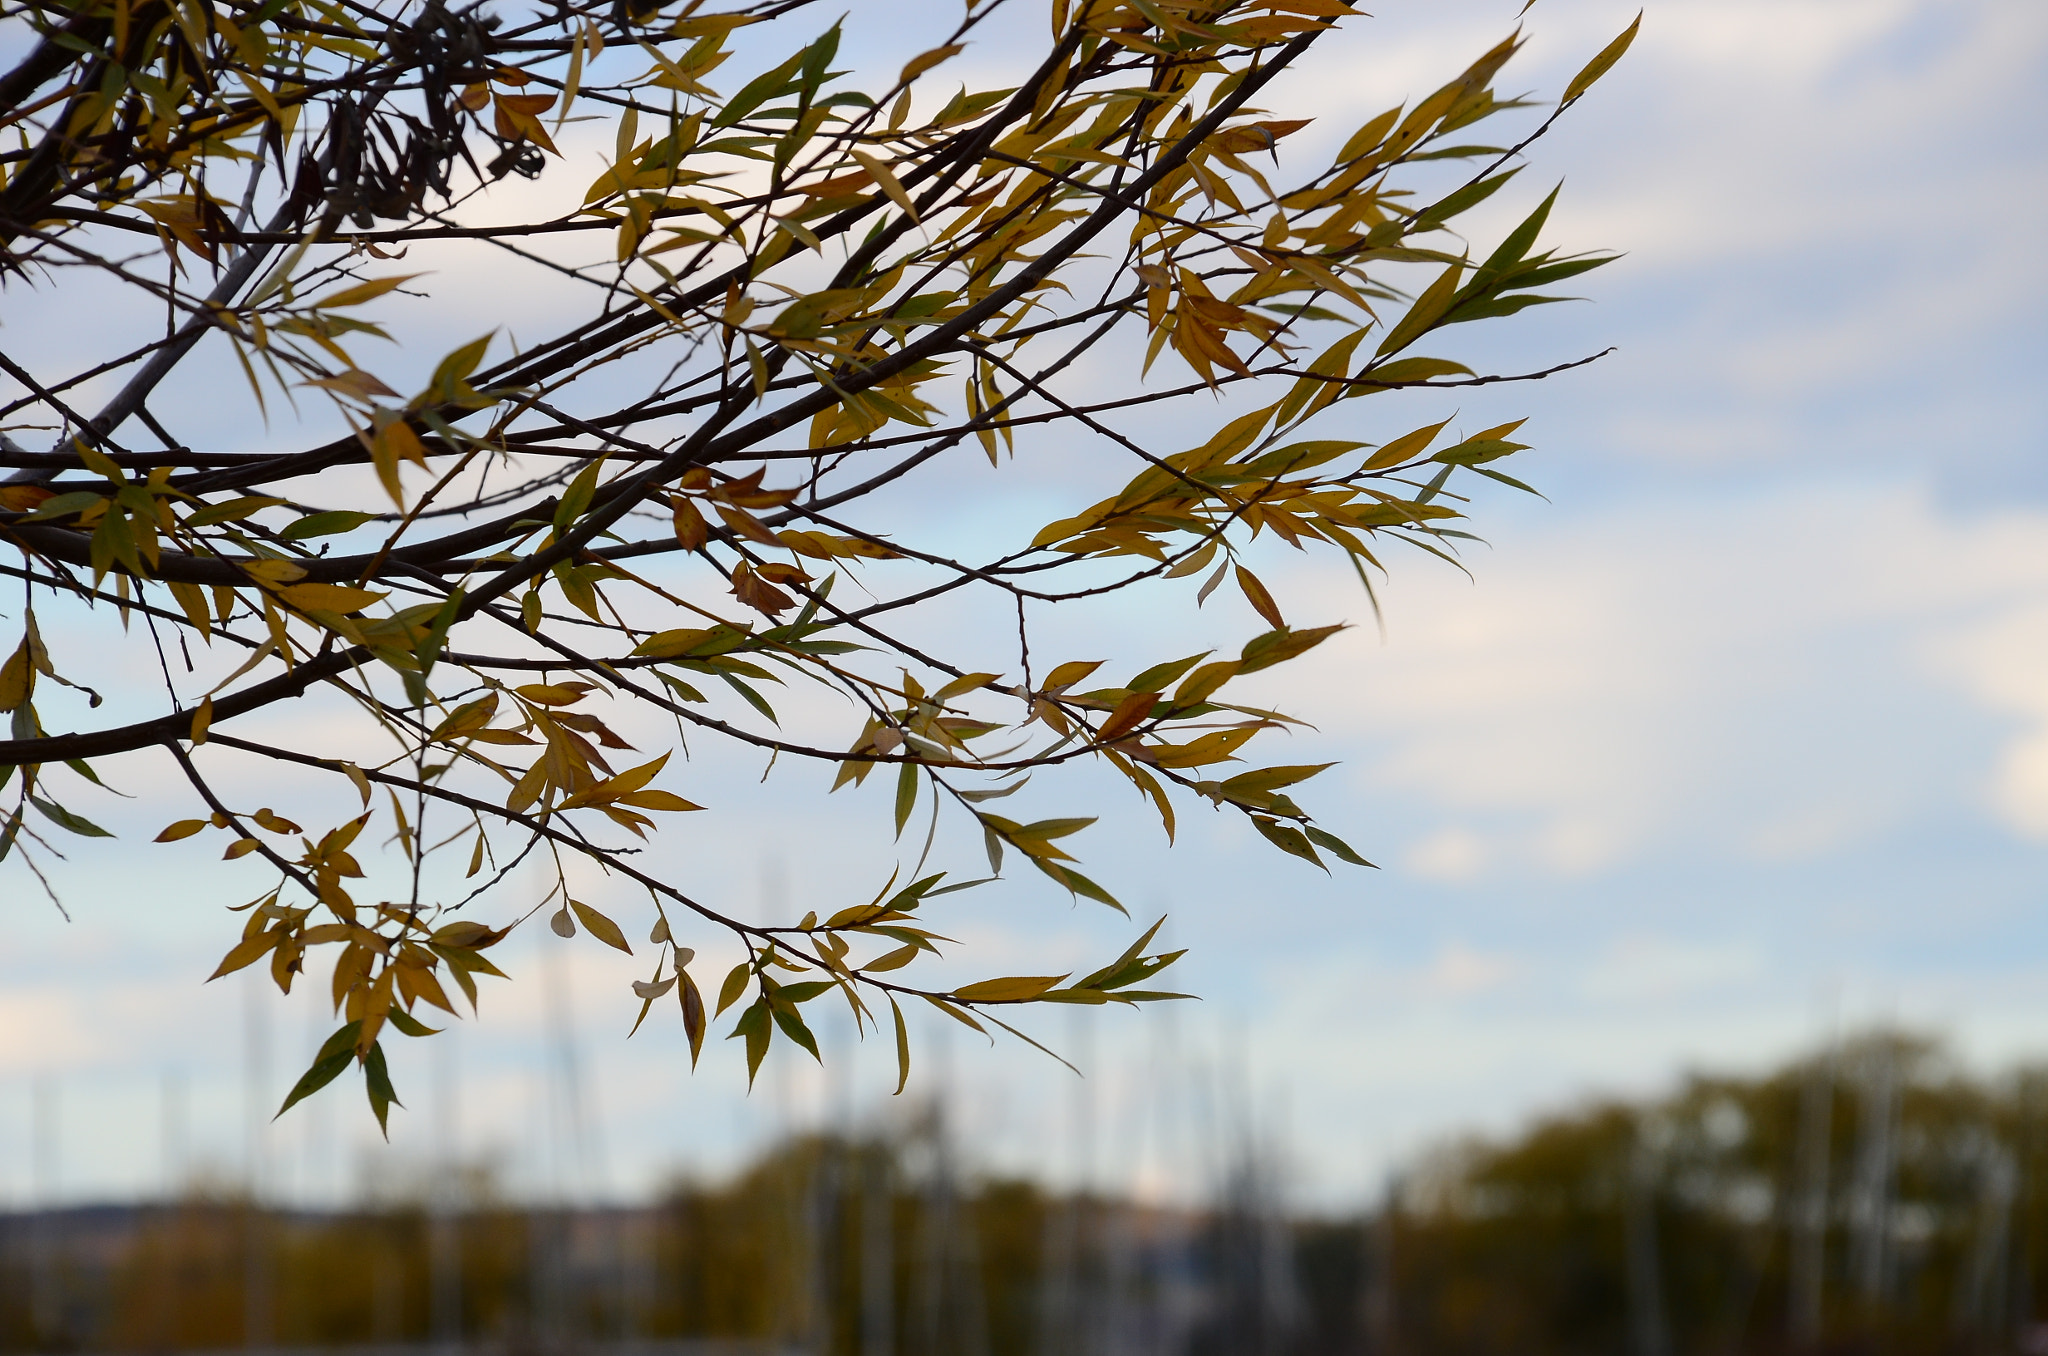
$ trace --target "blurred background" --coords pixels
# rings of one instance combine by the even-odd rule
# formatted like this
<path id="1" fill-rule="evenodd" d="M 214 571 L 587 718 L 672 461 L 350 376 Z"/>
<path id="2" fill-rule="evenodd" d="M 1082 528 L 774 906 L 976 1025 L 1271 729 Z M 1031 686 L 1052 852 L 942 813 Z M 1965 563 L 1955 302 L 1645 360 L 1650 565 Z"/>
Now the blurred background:
<path id="1" fill-rule="evenodd" d="M 1802 1349 L 2048 1351 L 2047 1086 L 2026 1070 L 2048 1057 L 2048 416 L 2042 227 L 2048 187 L 2048 12 L 2037 0 L 1651 0 L 1635 50 L 1533 154 L 1494 231 L 1564 178 L 1549 240 L 1627 254 L 1586 281 L 1591 304 L 1538 308 L 1457 356 L 1521 370 L 1619 345 L 1588 370 L 1399 412 L 1406 424 L 1530 417 L 1524 475 L 1549 497 L 1482 497 L 1470 578 L 1434 561 L 1396 562 L 1379 629 L 1353 585 L 1272 559 L 1260 569 L 1301 615 L 1361 623 L 1276 679 L 1274 701 L 1317 722 L 1318 815 L 1382 868 L 1327 878 L 1216 821 L 1188 824 L 1171 853 L 1131 802 L 1101 787 L 1085 866 L 1189 955 L 1171 974 L 1203 1002 L 1142 1014 L 1074 1009 L 1030 1029 L 1082 1069 L 932 1028 L 901 1100 L 890 1051 L 829 1030 L 823 1071 L 774 1056 L 755 1089 L 716 1039 L 693 1075 L 678 1022 L 631 1026 L 633 961 L 525 929 L 492 955 L 520 981 L 484 992 L 482 1018 L 392 1054 L 401 1098 L 388 1145 L 346 1079 L 274 1124 L 268 1117 L 330 1027 L 315 1001 L 208 974 L 251 887 L 200 847 L 78 853 L 53 879 L 69 920 L 24 876 L 0 881 L 0 1347 L 47 1351 L 420 1343 L 534 1348 L 714 1341 L 813 1353 L 1598 1352 L 1646 1356 Z M 771 907 L 835 893 L 886 807 L 705 757 L 702 775 L 732 792 L 672 839 L 707 893 Z M 1372 112 L 1438 84 L 1515 25 L 1519 3 L 1388 1 L 1317 49 L 1276 108 L 1334 143 Z M 1011 884 L 952 897 L 946 922 L 968 944 L 1062 967 L 1129 941 L 1124 922 Z M 969 467 L 927 489 L 967 534 L 1051 518 L 1062 464 L 1019 458 L 995 496 Z M 1607 0 L 1539 0 L 1521 86 L 1553 92 L 1634 13 Z M 921 47 L 916 6 L 854 5 L 846 50 L 882 70 Z M 91 816 L 137 846 L 171 817 L 139 762 Z M 1172 640 L 1173 618 L 1102 613 L 1072 622 L 1074 652 Z M 0 325 L 19 344 L 40 315 L 11 295 Z M 959 62 L 1002 65 L 994 37 Z"/>

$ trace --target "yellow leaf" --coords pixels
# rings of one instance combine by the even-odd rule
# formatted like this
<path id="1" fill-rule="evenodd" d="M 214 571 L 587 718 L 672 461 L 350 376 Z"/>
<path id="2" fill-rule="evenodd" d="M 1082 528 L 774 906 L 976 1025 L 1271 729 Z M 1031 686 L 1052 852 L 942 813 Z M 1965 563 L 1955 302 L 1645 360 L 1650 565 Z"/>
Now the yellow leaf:
<path id="1" fill-rule="evenodd" d="M 339 764 L 340 769 L 351 781 L 358 791 L 364 806 L 368 805 L 371 797 L 367 778 L 358 765 L 351 762 L 344 762 Z"/>
<path id="2" fill-rule="evenodd" d="M 1169 768 L 1195 767 L 1228 760 L 1236 749 L 1256 733 L 1255 729 L 1235 729 L 1208 733 L 1183 746 L 1148 749 L 1157 765 Z"/>
<path id="3" fill-rule="evenodd" d="M 1010 1002 L 1027 1001 L 1049 990 L 1068 976 L 1062 975 L 1046 977 L 1009 977 L 988 980 L 963 986 L 952 995 L 959 1000 L 971 1002 Z"/>
<path id="4" fill-rule="evenodd" d="M 887 165 L 880 160 L 857 149 L 849 147 L 848 152 L 875 181 L 885 194 L 915 221 L 918 215 L 912 201 Z"/>
<path id="5" fill-rule="evenodd" d="M 631 949 L 622 932 L 611 919 L 591 907 L 572 899 L 570 905 L 579 921 L 599 940 L 630 955 Z"/>
<path id="6" fill-rule="evenodd" d="M 580 701 L 587 692 L 594 689 L 594 685 L 580 682 L 557 684 L 533 684 L 523 685 L 515 689 L 518 695 L 533 703 L 551 706 L 568 706 Z"/>
<path id="7" fill-rule="evenodd" d="M 356 612 L 386 597 L 387 593 L 345 586 L 316 583 L 304 583 L 278 589 L 278 596 L 289 605 L 302 611 L 317 610 L 343 614 Z"/>
<path id="8" fill-rule="evenodd" d="M 193 714 L 190 731 L 190 742 L 196 746 L 206 742 L 213 717 L 213 705 L 210 695 L 204 698 Z"/>
<path id="9" fill-rule="evenodd" d="M 1581 95 L 1625 54 L 1639 30 L 1642 15 L 1641 11 L 1627 29 L 1589 62 L 1573 79 L 1567 87 L 1561 102 L 1570 102 Z"/>
<path id="10" fill-rule="evenodd" d="M 229 951 L 209 978 L 210 981 L 248 966 L 274 947 L 281 938 L 281 932 L 267 931 L 245 939 Z"/>
<path id="11" fill-rule="evenodd" d="M 1276 629 L 1284 628 L 1286 623 L 1270 594 L 1256 576 L 1240 565 L 1235 568 L 1236 579 L 1246 598 L 1265 620 Z"/>
<path id="12" fill-rule="evenodd" d="M 189 819 L 176 822 L 168 826 L 157 835 L 154 842 L 173 842 L 196 834 L 207 826 L 207 821 L 202 819 Z"/>
<path id="13" fill-rule="evenodd" d="M 964 44 L 950 44 L 924 52 L 915 57 L 903 67 L 899 77 L 900 83 L 909 83 L 925 72 L 950 59 L 964 49 Z"/>
<path id="14" fill-rule="evenodd" d="M 701 513 L 692 501 L 681 495 L 671 497 L 674 534 L 680 547 L 687 551 L 694 551 L 705 545 L 708 539 L 708 526 Z"/>
<path id="15" fill-rule="evenodd" d="M 1103 661 L 1067 661 L 1055 667 L 1045 678 L 1042 689 L 1046 693 L 1056 694 L 1082 680 L 1101 666 Z"/>
<path id="16" fill-rule="evenodd" d="M 352 369 L 336 376 L 313 379 L 304 384 L 337 392 L 367 402 L 374 396 L 396 397 L 397 393 L 371 374 Z"/>
<path id="17" fill-rule="evenodd" d="M 24 639 L 4 665 L 0 665 L 0 712 L 13 711 L 27 701 L 32 690 L 34 672 L 30 657 L 28 641 Z"/>
<path id="18" fill-rule="evenodd" d="M 679 812 L 701 810 L 702 807 L 664 790 L 650 789 L 631 793 L 618 797 L 618 803 L 639 808 L 661 811 Z"/>
<path id="19" fill-rule="evenodd" d="M 299 834 L 303 832 L 301 826 L 276 814 L 267 806 L 256 811 L 252 818 L 259 826 L 269 831 L 283 835 Z"/>
<path id="20" fill-rule="evenodd" d="M 281 586 L 304 579 L 307 572 L 303 567 L 286 560 L 276 559 L 263 559 L 242 562 L 241 567 L 244 573 L 261 583 L 274 586 Z"/>
<path id="21" fill-rule="evenodd" d="M 1446 419 L 1436 424 L 1415 430 L 1385 444 L 1363 465 L 1363 470 L 1376 470 L 1401 464 L 1422 452 L 1450 420 Z"/>
<path id="22" fill-rule="evenodd" d="M 223 860 L 235 860 L 261 847 L 257 839 L 251 838 L 240 838 L 230 845 L 223 855 Z"/>

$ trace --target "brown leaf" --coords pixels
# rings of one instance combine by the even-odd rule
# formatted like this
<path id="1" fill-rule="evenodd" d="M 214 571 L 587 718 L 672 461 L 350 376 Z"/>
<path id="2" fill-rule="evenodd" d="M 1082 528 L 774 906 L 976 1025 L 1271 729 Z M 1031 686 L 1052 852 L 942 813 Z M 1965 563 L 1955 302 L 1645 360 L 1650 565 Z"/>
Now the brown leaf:
<path id="1" fill-rule="evenodd" d="M 1142 691 L 1132 693 L 1121 701 L 1097 732 L 1098 741 L 1106 743 L 1118 738 L 1134 729 L 1149 716 L 1159 698 L 1158 692 Z"/>
<path id="2" fill-rule="evenodd" d="M 735 566 L 732 578 L 732 593 L 744 604 L 772 617 L 795 606 L 793 599 L 756 574 L 744 561 Z"/>

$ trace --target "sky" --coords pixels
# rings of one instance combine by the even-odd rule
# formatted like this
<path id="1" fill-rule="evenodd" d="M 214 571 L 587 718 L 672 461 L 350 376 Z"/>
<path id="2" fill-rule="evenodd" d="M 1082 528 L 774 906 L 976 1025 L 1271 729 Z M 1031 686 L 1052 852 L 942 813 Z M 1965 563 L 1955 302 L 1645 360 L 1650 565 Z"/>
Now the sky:
<path id="1" fill-rule="evenodd" d="M 1274 553 L 1260 563 L 1293 612 L 1358 624 L 1261 690 L 1319 727 L 1294 738 L 1323 762 L 1317 816 L 1380 865 L 1328 876 L 1277 856 L 1225 819 L 1190 814 L 1174 849 L 1116 787 L 1084 784 L 1087 868 L 1190 953 L 1170 974 L 1202 1000 L 1165 1011 L 1059 1013 L 1031 1028 L 1083 1067 L 1082 1080 L 1030 1050 L 928 1028 L 915 1091 L 944 1090 L 970 1158 L 989 1171 L 1037 1171 L 1166 1195 L 1195 1194 L 1236 1132 L 1282 1144 L 1303 1203 L 1349 1209 L 1444 1136 L 1512 1128 L 1587 1097 L 1655 1093 L 1689 1069 L 1761 1069 L 1841 1030 L 1894 1021 L 1947 1037 L 1958 1058 L 1984 1070 L 2048 1056 L 2048 448 L 2043 448 L 2048 148 L 2048 8 L 2021 0 L 1650 0 L 1635 49 L 1543 144 L 1473 236 L 1495 235 L 1561 178 L 1548 240 L 1625 256 L 1579 282 L 1589 302 L 1541 308 L 1466 341 L 1459 357 L 1528 369 L 1614 347 L 1586 370 L 1398 414 L 1470 427 L 1528 414 L 1520 474 L 1546 495 L 1481 494 L 1468 575 L 1421 556 L 1393 562 L 1379 628 L 1346 570 Z M 693 1077 L 676 1022 L 625 1039 L 636 962 L 529 930 L 502 949 L 519 982 L 486 994 L 482 1019 L 393 1056 L 407 1109 L 384 1147 L 357 1095 L 341 1086 L 255 1131 L 328 1026 L 315 1004 L 232 979 L 201 985 L 235 923 L 218 906 L 241 887 L 203 852 L 123 847 L 75 858 L 59 879 L 70 922 L 17 875 L 0 875 L 0 1204 L 152 1193 L 194 1172 L 312 1201 L 413 1180 L 445 1151 L 493 1164 L 512 1191 L 633 1194 L 681 1172 L 718 1173 L 782 1129 L 891 1116 L 889 1051 L 828 1029 L 826 1072 L 774 1059 L 750 1097 L 734 1048 L 711 1049 Z M 678 832 L 674 861 L 722 890 L 770 903 L 829 893 L 889 856 L 869 841 L 883 801 L 776 781 L 708 754 L 698 773 L 727 791 L 716 821 Z M 1520 4 L 1385 2 L 1314 53 L 1271 102 L 1334 140 L 1380 108 L 1439 83 L 1513 27 Z M 954 933 L 977 948 L 1076 965 L 1133 935 L 1125 920 L 1013 882 L 955 897 Z M 1519 81 L 1552 92 L 1634 14 L 1609 0 L 1538 0 Z M 942 473 L 925 492 L 970 536 L 1048 503 L 1064 464 L 1052 450 L 995 494 L 985 468 Z M 1178 614 L 1098 612 L 1058 622 L 1076 653 L 1171 642 Z M 155 767 L 139 764 L 104 820 L 129 845 L 161 826 Z M 910 27 L 854 5 L 849 54 L 891 70 Z M 488 304 L 487 280 L 448 260 L 449 284 Z"/>

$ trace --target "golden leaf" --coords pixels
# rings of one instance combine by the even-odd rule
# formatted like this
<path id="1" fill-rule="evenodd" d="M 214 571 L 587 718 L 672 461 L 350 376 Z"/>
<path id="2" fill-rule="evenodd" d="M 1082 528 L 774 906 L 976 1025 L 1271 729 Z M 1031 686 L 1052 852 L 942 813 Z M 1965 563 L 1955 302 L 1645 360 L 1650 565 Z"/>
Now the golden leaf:
<path id="1" fill-rule="evenodd" d="M 316 583 L 303 583 L 280 588 L 277 592 L 280 600 L 301 611 L 323 611 L 341 614 L 357 612 L 386 597 L 387 593 L 345 586 Z"/>
<path id="2" fill-rule="evenodd" d="M 599 940 L 627 954 L 631 954 L 631 949 L 622 932 L 614 922 L 605 915 L 587 905 L 572 899 L 569 903 L 579 921 Z"/>

